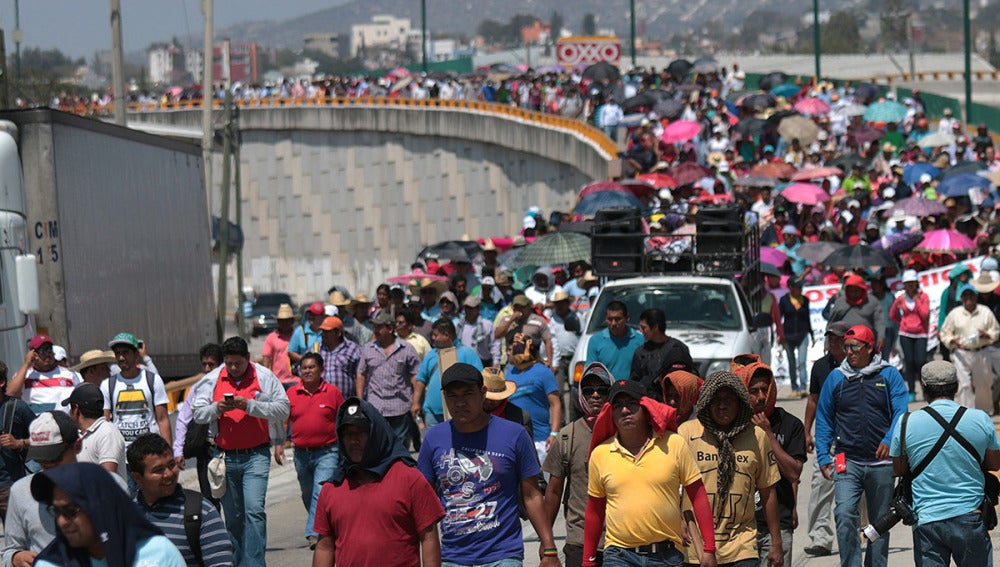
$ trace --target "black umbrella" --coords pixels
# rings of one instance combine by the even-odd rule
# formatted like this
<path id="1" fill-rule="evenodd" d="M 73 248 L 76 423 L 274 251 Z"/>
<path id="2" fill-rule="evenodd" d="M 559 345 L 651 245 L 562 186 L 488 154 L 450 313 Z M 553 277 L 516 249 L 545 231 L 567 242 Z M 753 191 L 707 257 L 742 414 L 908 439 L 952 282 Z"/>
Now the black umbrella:
<path id="1" fill-rule="evenodd" d="M 858 245 L 848 246 L 835 251 L 822 261 L 825 266 L 832 267 L 842 267 L 850 269 L 863 269 L 878 267 L 897 267 L 897 260 L 882 249 L 863 244 Z"/>
<path id="2" fill-rule="evenodd" d="M 827 258 L 834 252 L 835 252 L 847 246 L 841 243 L 829 241 L 818 241 L 816 242 L 808 242 L 801 244 L 796 253 L 799 257 L 815 263 L 820 263 Z"/>
<path id="3" fill-rule="evenodd" d="M 777 128 L 783 119 L 792 116 L 799 115 L 798 111 L 790 110 L 778 110 L 768 117 L 767 121 L 772 127 Z"/>
<path id="4" fill-rule="evenodd" d="M 744 138 L 749 138 L 764 131 L 768 124 L 766 120 L 753 117 L 749 117 L 741 120 L 734 127 L 734 131 L 739 134 Z"/>
<path id="5" fill-rule="evenodd" d="M 457 241 L 447 241 L 441 242 L 427 246 L 418 254 L 417 259 L 422 260 L 429 258 L 445 259 L 452 261 L 465 261 L 472 262 L 483 255 L 480 245 L 474 241 Z"/>
<path id="6" fill-rule="evenodd" d="M 854 99 L 864 104 L 868 104 L 871 101 L 875 100 L 881 93 L 881 86 L 866 83 L 855 87 L 854 94 Z"/>
<path id="7" fill-rule="evenodd" d="M 827 166 L 838 167 L 844 171 L 851 171 L 854 165 L 857 164 L 865 168 L 868 164 L 868 160 L 856 154 L 852 154 L 843 154 L 826 163 Z"/>
<path id="8" fill-rule="evenodd" d="M 679 80 L 686 76 L 690 71 L 693 66 L 691 62 L 685 59 L 679 59 L 673 61 L 667 66 L 666 71 Z"/>
<path id="9" fill-rule="evenodd" d="M 684 110 L 685 104 L 679 100 L 670 98 L 660 100 L 653 108 L 653 111 L 660 117 L 665 117 L 670 119 L 674 119 L 680 116 Z"/>
<path id="10" fill-rule="evenodd" d="M 629 98 L 622 102 L 622 109 L 626 112 L 630 112 L 640 108 L 653 108 L 656 103 L 660 101 L 660 95 L 658 95 L 658 91 L 650 90 L 641 92 L 634 96 Z"/>
<path id="11" fill-rule="evenodd" d="M 941 174 L 941 178 L 943 179 L 953 175 L 965 173 L 971 173 L 975 174 L 988 168 L 985 164 L 979 161 L 963 161 L 945 170 Z"/>
<path id="12" fill-rule="evenodd" d="M 758 81 L 758 86 L 761 90 L 768 91 L 781 84 L 783 84 L 788 81 L 789 76 L 784 72 L 776 71 L 777 72 L 772 72 L 765 75 Z"/>
<path id="13" fill-rule="evenodd" d="M 778 103 L 774 96 L 767 93 L 757 93 L 755 94 L 747 95 L 740 103 L 742 107 L 754 110 L 761 110 L 775 106 Z"/>
<path id="14" fill-rule="evenodd" d="M 615 66 L 606 62 L 598 62 L 586 68 L 583 73 L 582 77 L 597 82 L 602 82 L 607 81 L 613 83 L 617 81 L 620 77 L 620 70 Z"/>
<path id="15" fill-rule="evenodd" d="M 704 56 L 694 61 L 692 65 L 694 71 L 700 74 L 708 74 L 718 72 L 719 68 L 719 63 L 714 57 L 708 56 Z"/>

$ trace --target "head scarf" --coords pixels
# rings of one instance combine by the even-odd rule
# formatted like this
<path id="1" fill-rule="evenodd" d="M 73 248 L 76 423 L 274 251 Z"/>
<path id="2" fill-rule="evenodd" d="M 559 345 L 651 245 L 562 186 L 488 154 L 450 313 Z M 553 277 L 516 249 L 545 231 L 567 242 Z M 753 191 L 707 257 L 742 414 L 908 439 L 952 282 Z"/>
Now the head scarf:
<path id="1" fill-rule="evenodd" d="M 765 411 L 765 415 L 770 416 L 776 404 L 777 390 L 773 372 L 771 368 L 762 362 L 757 362 L 747 365 L 741 366 L 738 370 L 734 372 L 743 382 L 748 390 L 751 382 L 755 375 L 759 374 L 762 370 L 768 379 L 767 401 Z"/>
<path id="2" fill-rule="evenodd" d="M 598 414 L 592 413 L 583 392 L 582 385 L 583 379 L 593 377 L 600 379 L 603 384 L 610 387 L 612 383 L 612 377 L 610 372 L 605 365 L 599 362 L 592 362 L 586 366 L 583 372 L 580 385 L 578 389 L 578 403 L 584 414 L 586 420 L 592 424 L 596 419 Z"/>
<path id="3" fill-rule="evenodd" d="M 363 470 L 381 479 L 396 461 L 402 461 L 409 466 L 414 466 L 415 462 L 398 437 L 392 430 L 387 420 L 368 402 L 352 396 L 340 406 L 337 417 L 338 447 L 338 465 L 329 481 L 337 485 L 341 484 L 352 470 Z M 354 463 L 349 460 L 340 430 L 342 421 L 347 408 L 357 404 L 370 422 L 370 434 L 360 463 Z"/>
<path id="4" fill-rule="evenodd" d="M 664 399 L 666 398 L 665 389 L 666 383 L 669 381 L 677 391 L 679 401 L 677 409 L 677 418 L 679 422 L 687 421 L 691 414 L 697 401 L 698 397 L 704 381 L 696 375 L 690 372 L 683 370 L 676 370 L 665 375 L 661 383 Z"/>
<path id="5" fill-rule="evenodd" d="M 652 399 L 644 395 L 639 401 L 640 405 L 646 410 L 649 417 L 649 421 L 655 436 L 662 436 L 668 432 L 677 432 L 677 422 L 676 411 L 672 407 Z M 594 424 L 589 453 L 601 443 L 617 434 L 617 429 L 614 423 L 612 405 L 609 401 L 603 407 Z"/>
<path id="6" fill-rule="evenodd" d="M 697 416 L 706 431 L 716 437 L 719 442 L 718 457 L 716 497 L 715 501 L 720 512 L 724 509 L 736 471 L 735 454 L 732 440 L 752 425 L 751 419 L 752 410 L 747 389 L 738 376 L 729 371 L 716 371 L 705 380 L 696 408 Z M 736 417 L 728 430 L 723 430 L 716 425 L 711 415 L 710 406 L 717 392 L 723 388 L 728 388 L 734 391 L 740 401 L 740 406 Z"/>
<path id="7" fill-rule="evenodd" d="M 523 333 L 516 333 L 511 344 L 511 361 L 518 370 L 523 372 L 534 365 L 536 361 L 536 356 L 534 342 L 532 338 L 528 335 Z"/>
<path id="8" fill-rule="evenodd" d="M 163 535 L 162 531 L 150 522 L 108 471 L 93 463 L 72 463 L 41 471 L 31 479 L 31 495 L 40 503 L 51 505 L 54 487 L 60 487 L 91 520 L 105 554 L 105 560 L 110 567 L 133 567 L 139 542 L 157 535 Z M 64 567 L 89 567 L 91 563 L 88 549 L 71 547 L 61 530 L 57 530 L 56 538 L 36 557 Z"/>

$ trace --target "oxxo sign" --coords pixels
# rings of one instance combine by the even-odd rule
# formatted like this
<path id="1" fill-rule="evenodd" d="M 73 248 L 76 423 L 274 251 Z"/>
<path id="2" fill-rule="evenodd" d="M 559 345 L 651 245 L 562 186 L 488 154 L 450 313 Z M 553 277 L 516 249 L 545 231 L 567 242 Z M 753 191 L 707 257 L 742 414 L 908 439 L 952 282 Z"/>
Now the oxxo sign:
<path id="1" fill-rule="evenodd" d="M 606 62 L 618 65 L 621 57 L 621 46 L 618 38 L 614 36 L 574 36 L 560 39 L 557 44 L 557 61 L 560 66 L 571 67 L 581 64 L 589 65 L 600 62 Z"/>

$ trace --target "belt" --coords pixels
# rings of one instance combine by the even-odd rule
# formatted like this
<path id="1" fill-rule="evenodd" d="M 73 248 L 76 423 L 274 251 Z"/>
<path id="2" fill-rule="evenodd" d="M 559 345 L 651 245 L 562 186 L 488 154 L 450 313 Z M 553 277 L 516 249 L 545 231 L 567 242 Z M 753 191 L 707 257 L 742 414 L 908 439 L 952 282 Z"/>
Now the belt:
<path id="1" fill-rule="evenodd" d="M 224 449 L 220 447 L 226 454 L 232 455 L 236 455 L 249 454 L 261 451 L 265 451 L 266 452 L 270 450 L 270 443 L 263 443 L 263 444 L 253 447 L 241 449 Z"/>
<path id="2" fill-rule="evenodd" d="M 625 548 L 630 551 L 643 554 L 657 554 L 675 549 L 675 546 L 673 542 L 669 540 L 665 540 L 657 543 L 648 544 L 630 548 Z"/>
<path id="3" fill-rule="evenodd" d="M 295 451 L 315 451 L 328 450 L 336 447 L 336 443 L 332 443 L 327 445 L 312 447 L 305 447 L 295 446 Z"/>

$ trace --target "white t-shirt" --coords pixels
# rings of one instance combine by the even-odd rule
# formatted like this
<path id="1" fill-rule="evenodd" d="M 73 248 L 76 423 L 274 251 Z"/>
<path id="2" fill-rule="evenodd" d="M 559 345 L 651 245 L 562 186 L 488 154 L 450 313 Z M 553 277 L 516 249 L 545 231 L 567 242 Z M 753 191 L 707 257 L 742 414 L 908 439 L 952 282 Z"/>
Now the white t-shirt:
<path id="1" fill-rule="evenodd" d="M 111 421 L 117 426 L 127 445 L 146 432 L 159 433 L 159 428 L 156 420 L 155 405 L 167 405 L 168 401 L 163 381 L 159 376 L 153 374 L 153 393 L 149 392 L 146 375 L 148 371 L 143 369 L 134 379 L 124 378 L 120 373 L 113 376 L 116 380 L 115 391 L 109 393 L 111 377 L 102 381 L 100 388 L 104 396 L 104 410 L 111 410 Z"/>
<path id="2" fill-rule="evenodd" d="M 26 376 L 22 393 L 22 399 L 31 406 L 36 413 L 53 409 L 68 411 L 67 407 L 62 406 L 60 402 L 69 397 L 75 385 L 81 383 L 82 379 L 80 375 L 66 368 L 57 365 L 54 369 L 48 372 L 39 372 L 33 368 L 29 370 Z"/>
<path id="3" fill-rule="evenodd" d="M 126 473 L 126 449 L 124 438 L 114 424 L 100 417 L 87 430 L 83 432 L 80 452 L 76 459 L 81 462 L 91 462 L 99 465 L 110 462 L 116 463 L 118 467 L 117 473 L 123 480 L 127 480 Z"/>

